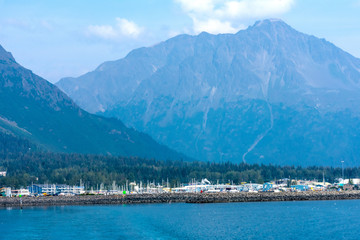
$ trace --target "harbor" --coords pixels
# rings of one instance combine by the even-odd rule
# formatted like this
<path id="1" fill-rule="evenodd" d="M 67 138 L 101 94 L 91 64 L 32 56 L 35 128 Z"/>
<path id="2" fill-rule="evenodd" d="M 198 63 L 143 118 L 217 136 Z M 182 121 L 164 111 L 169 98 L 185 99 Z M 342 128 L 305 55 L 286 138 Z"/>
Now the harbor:
<path id="1" fill-rule="evenodd" d="M 337 182 L 333 183 L 304 180 L 281 179 L 268 182 L 262 184 L 258 183 L 243 183 L 239 184 L 227 183 L 213 183 L 205 178 L 200 181 L 193 179 L 188 184 L 180 184 L 180 186 L 170 186 L 167 180 L 161 183 L 151 182 L 144 183 L 130 182 L 126 181 L 125 185 L 117 185 L 115 182 L 110 186 L 101 185 L 94 187 L 85 186 L 80 179 L 79 185 L 49 184 L 33 184 L 25 188 L 15 189 L 8 187 L 4 187 L 0 189 L 0 207 L 6 207 L 48 206 L 71 205 L 99 205 L 167 203 L 214 203 L 237 202 L 259 202 L 282 201 L 298 201 L 329 200 L 360 199 L 360 191 L 359 189 L 360 179 L 338 179 Z"/>
<path id="2" fill-rule="evenodd" d="M 346 179 L 339 178 L 333 183 L 326 182 L 325 179 L 321 182 L 317 180 L 293 180 L 286 178 L 263 183 L 249 183 L 243 182 L 236 184 L 230 182 L 226 183 L 212 182 L 205 178 L 199 181 L 193 179 L 188 183 L 173 185 L 169 184 L 169 181 L 155 182 L 145 182 L 147 183 L 133 181 L 133 182 L 126 181 L 124 185 L 117 185 L 115 181 L 110 185 L 107 186 L 102 183 L 96 186 L 87 186 L 83 184 L 82 180 L 79 181 L 79 185 L 53 184 L 42 184 L 34 183 L 29 186 L 16 189 L 4 186 L 0 186 L 0 197 L 19 197 L 30 196 L 34 197 L 43 196 L 64 196 L 87 195 L 117 195 L 140 194 L 180 193 L 229 193 L 248 192 L 252 193 L 265 192 L 292 192 L 315 191 L 339 191 L 360 190 L 360 178 Z"/>

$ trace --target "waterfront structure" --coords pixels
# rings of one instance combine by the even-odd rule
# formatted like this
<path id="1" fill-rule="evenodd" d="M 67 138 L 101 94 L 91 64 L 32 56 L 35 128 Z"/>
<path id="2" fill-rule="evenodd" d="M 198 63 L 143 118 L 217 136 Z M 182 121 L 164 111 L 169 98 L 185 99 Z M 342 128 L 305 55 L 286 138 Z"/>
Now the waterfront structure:
<path id="1" fill-rule="evenodd" d="M 176 184 L 179 187 L 171 188 L 167 180 L 166 185 L 162 181 L 162 184 L 154 182 L 148 182 L 144 185 L 141 180 L 139 183 L 126 181 L 125 185 L 118 186 L 114 180 L 112 188 L 106 187 L 103 183 L 97 186 L 95 191 L 93 186 L 90 190 L 86 191 L 81 181 L 80 182 L 80 186 L 73 186 L 61 184 L 33 184 L 26 189 L 21 190 L 5 190 L 6 188 L 0 188 L 0 196 L 25 196 L 30 194 L 31 196 L 46 195 L 78 195 L 82 194 L 101 195 L 116 195 L 139 194 L 146 193 L 150 194 L 167 193 L 226 193 L 247 192 L 251 193 L 264 192 L 289 192 L 312 191 L 346 191 L 354 189 L 359 189 L 359 185 L 360 179 L 356 178 L 352 179 L 339 179 L 333 184 L 324 181 L 320 182 L 317 180 L 291 180 L 292 186 L 287 185 L 291 183 L 289 179 L 284 179 L 267 182 L 263 184 L 253 183 L 247 183 L 243 182 L 238 185 L 227 183 L 214 184 L 206 179 L 199 181 L 193 179 L 187 184 Z"/>
<path id="2" fill-rule="evenodd" d="M 350 184 L 347 184 L 343 185 L 343 190 L 346 191 L 350 191 L 354 189 L 354 185 Z"/>
<path id="3" fill-rule="evenodd" d="M 307 185 L 292 185 L 291 188 L 293 191 L 305 191 L 309 190 L 309 186 Z"/>
<path id="4" fill-rule="evenodd" d="M 360 183 L 360 178 L 354 178 L 350 179 L 345 179 L 340 182 L 343 184 L 350 184 L 359 185 Z"/>
<path id="5" fill-rule="evenodd" d="M 30 191 L 27 189 L 26 189 L 20 188 L 22 189 L 11 190 L 11 196 L 19 197 L 24 196 L 28 196 L 30 195 Z"/>
<path id="6" fill-rule="evenodd" d="M 11 188 L 7 187 L 2 187 L 4 188 L 0 188 L 0 196 L 9 197 L 13 196 L 12 195 L 12 193 Z"/>
<path id="7" fill-rule="evenodd" d="M 62 184 L 58 185 L 54 184 L 32 184 L 29 188 L 30 193 L 33 195 L 77 195 L 85 193 L 84 186 L 71 186 Z"/>
<path id="8" fill-rule="evenodd" d="M 274 185 L 271 183 L 264 183 L 263 186 L 263 191 L 271 191 L 273 189 Z"/>

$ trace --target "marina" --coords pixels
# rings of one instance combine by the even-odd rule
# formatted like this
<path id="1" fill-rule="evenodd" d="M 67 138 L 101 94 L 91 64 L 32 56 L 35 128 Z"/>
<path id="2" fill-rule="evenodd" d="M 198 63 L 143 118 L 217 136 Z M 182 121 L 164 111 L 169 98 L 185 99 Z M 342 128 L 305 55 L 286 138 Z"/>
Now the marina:
<path id="1" fill-rule="evenodd" d="M 64 196 L 87 195 L 116 195 L 139 194 L 181 193 L 231 193 L 248 192 L 252 193 L 265 192 L 292 192 L 315 191 L 335 191 L 360 190 L 360 179 L 356 178 L 352 179 L 337 179 L 335 183 L 321 182 L 314 180 L 300 180 L 282 179 L 264 183 L 249 183 L 243 182 L 239 184 L 227 183 L 212 183 L 206 178 L 199 181 L 193 179 L 188 183 L 180 184 L 171 186 L 168 181 L 160 183 L 152 182 L 148 182 L 145 184 L 141 181 L 137 183 L 136 181 L 130 182 L 126 181 L 126 184 L 121 185 L 117 185 L 115 181 L 109 187 L 102 184 L 96 186 L 96 188 L 84 185 L 80 179 L 80 185 L 52 184 L 33 184 L 25 188 L 14 189 L 4 186 L 0 186 L 0 196 L 7 197 L 35 196 Z"/>

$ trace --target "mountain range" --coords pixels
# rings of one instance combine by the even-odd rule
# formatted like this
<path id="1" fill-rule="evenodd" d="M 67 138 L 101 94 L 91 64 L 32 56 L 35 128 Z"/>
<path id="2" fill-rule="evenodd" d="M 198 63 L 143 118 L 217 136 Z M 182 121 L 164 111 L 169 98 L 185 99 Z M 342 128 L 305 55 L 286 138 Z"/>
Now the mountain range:
<path id="1" fill-rule="evenodd" d="M 16 146 L 7 146 L 8 139 L 22 146 L 36 146 L 36 149 L 43 151 L 113 155 L 132 156 L 161 159 L 188 159 L 185 156 L 159 144 L 147 135 L 125 126 L 120 120 L 93 115 L 81 109 L 64 93 L 57 87 L 18 64 L 10 53 L 0 46 L 0 131 L 1 139 L 5 139 L 1 146 L 5 149 L 12 149 Z"/>
<path id="2" fill-rule="evenodd" d="M 360 141 L 360 113 L 358 105 L 360 98 L 360 60 L 347 53 L 326 40 L 298 32 L 281 20 L 275 19 L 257 21 L 254 25 L 235 34 L 225 34 L 213 35 L 204 32 L 196 36 L 180 35 L 151 47 L 135 49 L 124 58 L 115 61 L 105 62 L 93 71 L 76 78 L 63 78 L 56 85 L 70 96 L 77 104 L 91 113 L 121 119 L 126 125 L 149 134 L 156 140 L 195 159 L 210 161 L 224 161 L 292 165 L 326 165 L 339 166 L 341 159 L 349 165 L 359 165 Z"/>

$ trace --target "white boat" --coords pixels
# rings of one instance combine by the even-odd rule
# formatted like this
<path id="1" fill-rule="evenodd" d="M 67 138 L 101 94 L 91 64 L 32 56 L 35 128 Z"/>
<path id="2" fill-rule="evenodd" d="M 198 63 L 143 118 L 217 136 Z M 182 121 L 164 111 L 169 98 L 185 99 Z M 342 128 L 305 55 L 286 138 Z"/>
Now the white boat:
<path id="1" fill-rule="evenodd" d="M 217 193 L 221 191 L 218 189 L 209 189 L 205 192 L 210 193 Z"/>
<path id="2" fill-rule="evenodd" d="M 232 189 L 228 191 L 231 193 L 236 193 L 240 192 L 240 191 L 236 189 Z"/>

